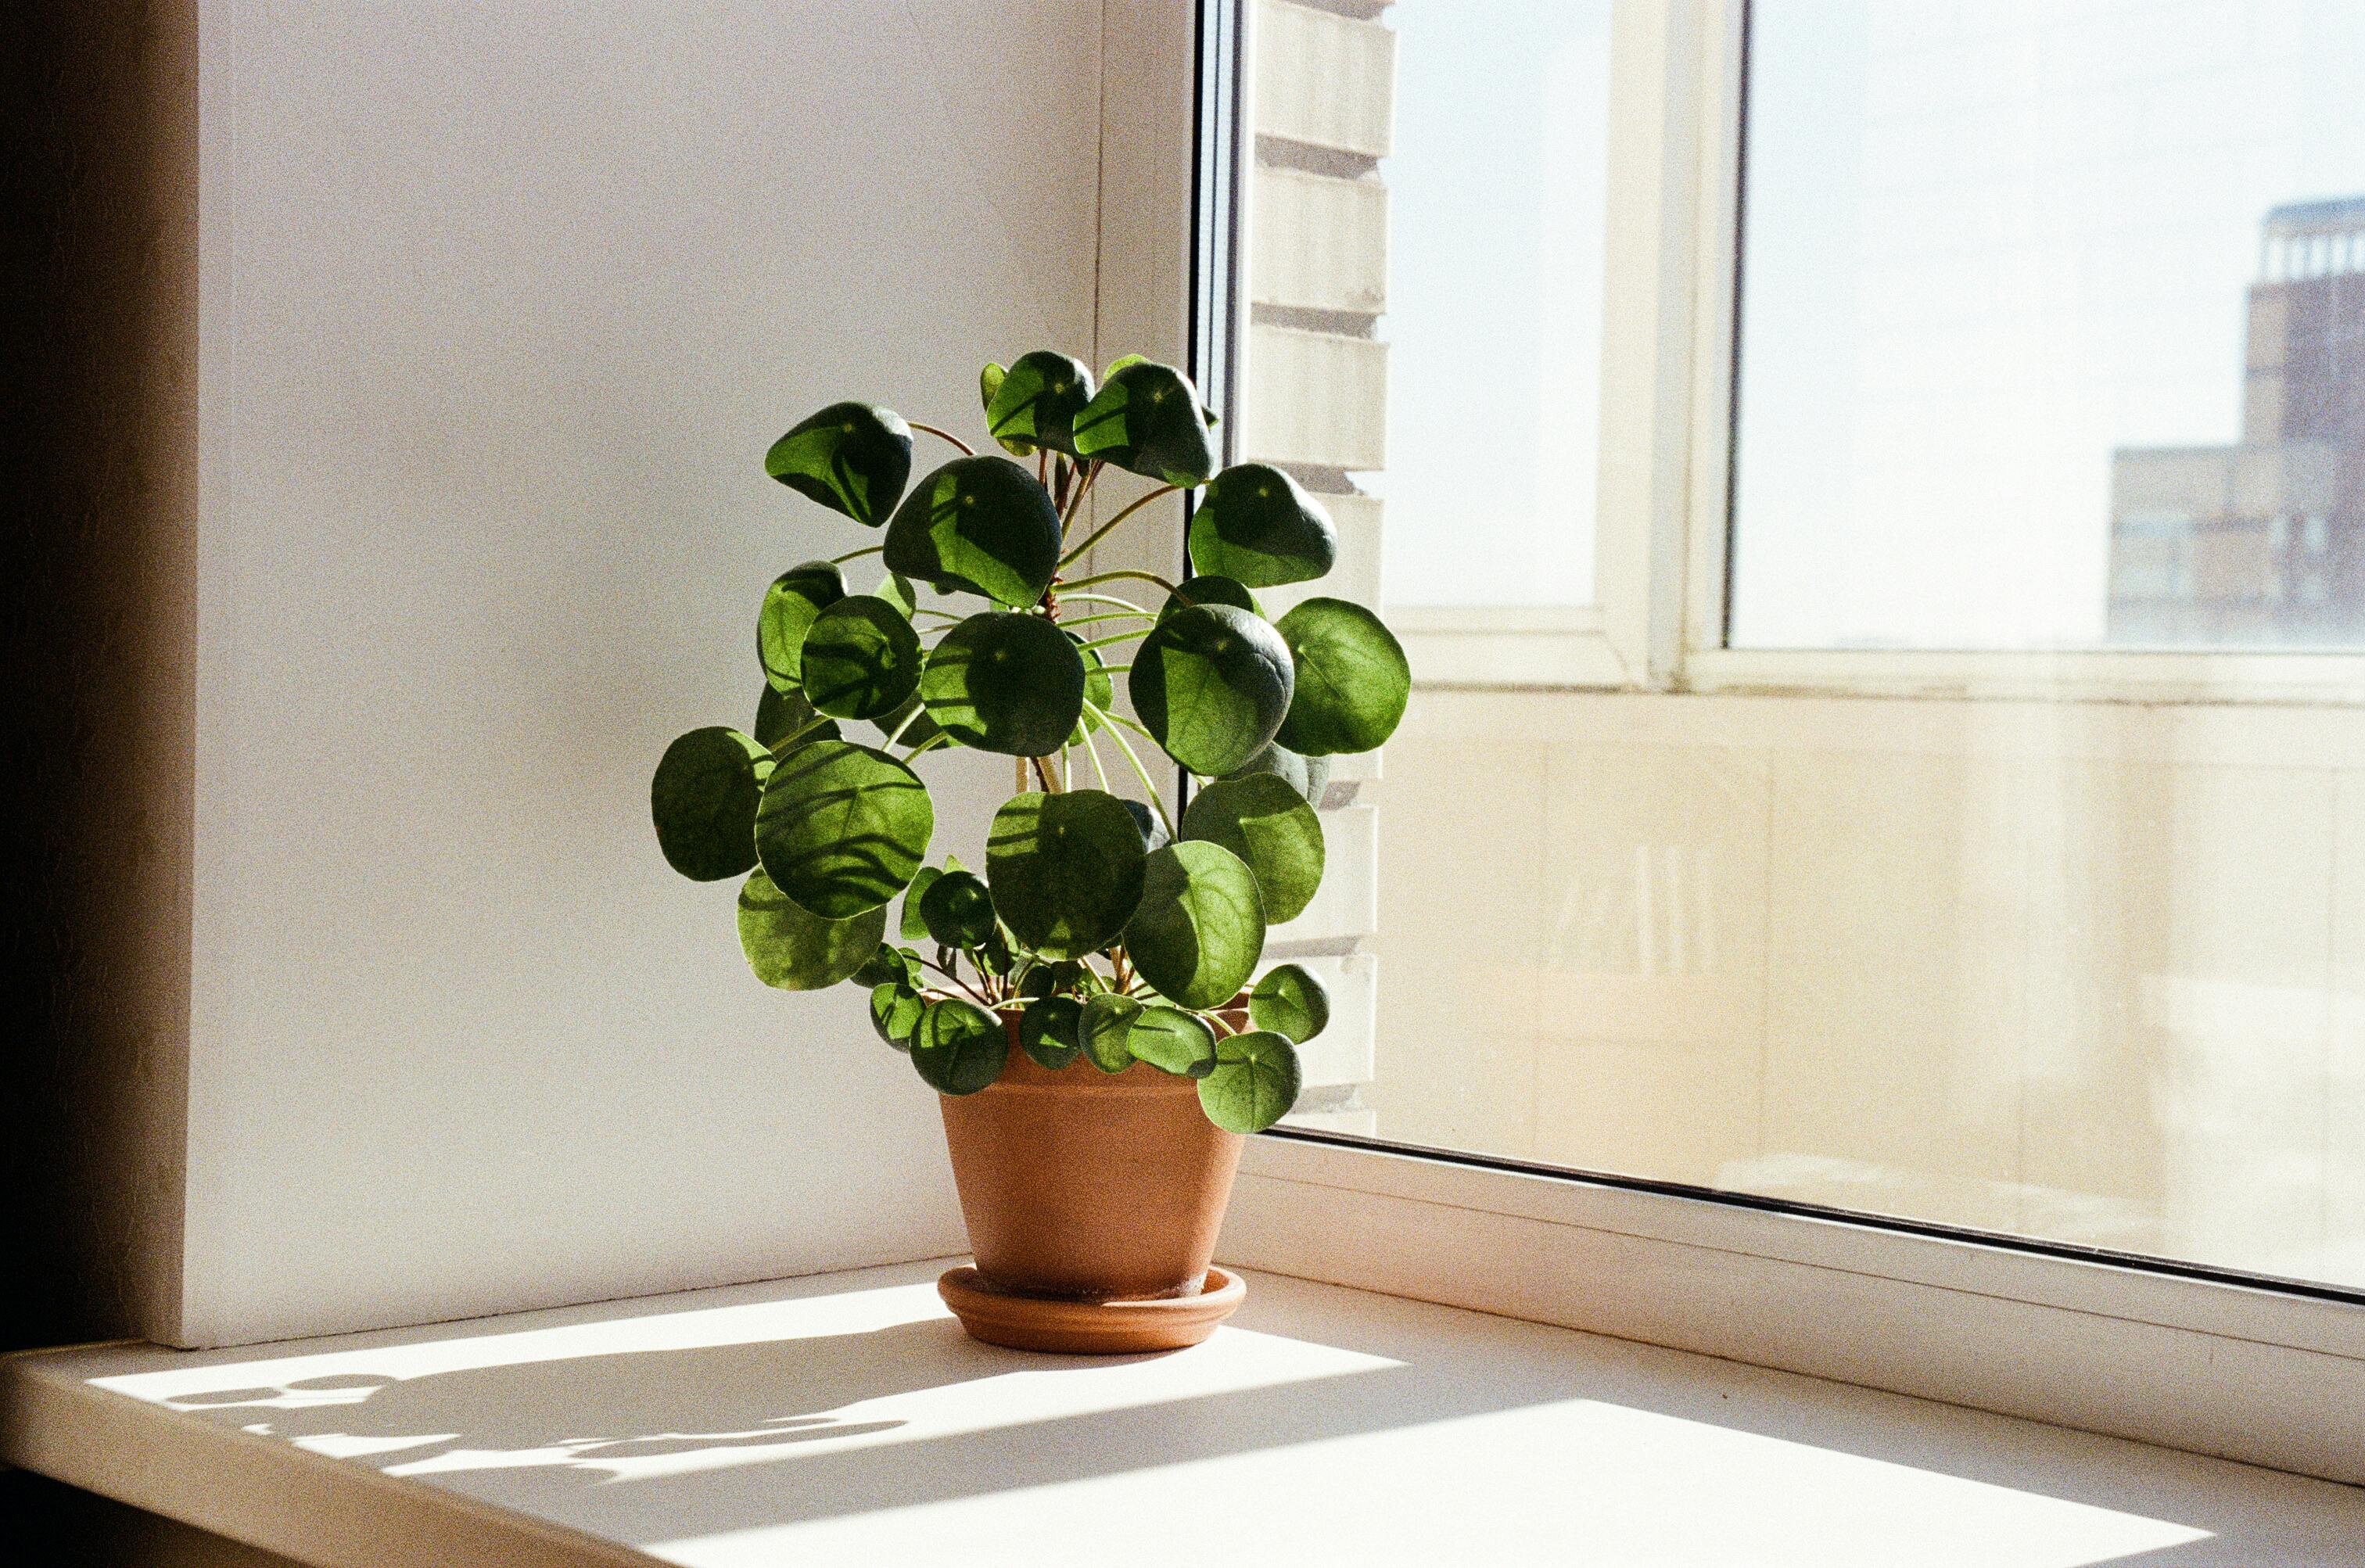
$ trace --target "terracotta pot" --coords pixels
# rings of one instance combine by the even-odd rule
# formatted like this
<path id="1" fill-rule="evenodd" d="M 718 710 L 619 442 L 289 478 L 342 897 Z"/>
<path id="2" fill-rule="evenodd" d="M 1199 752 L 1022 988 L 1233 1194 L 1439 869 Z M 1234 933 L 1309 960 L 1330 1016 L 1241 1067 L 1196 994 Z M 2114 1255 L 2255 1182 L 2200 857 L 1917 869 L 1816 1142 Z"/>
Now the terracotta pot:
<path id="1" fill-rule="evenodd" d="M 980 1093 L 941 1099 L 948 1148 L 978 1273 L 998 1293 L 1075 1302 L 1115 1302 L 1196 1296 L 1205 1284 L 1244 1139 L 1210 1124 L 1200 1108 L 1194 1082 L 1139 1063 L 1112 1076 L 1081 1059 L 1057 1073 L 1039 1067 L 1019 1047 L 1013 1016 L 1009 1061 L 1000 1079 Z"/>

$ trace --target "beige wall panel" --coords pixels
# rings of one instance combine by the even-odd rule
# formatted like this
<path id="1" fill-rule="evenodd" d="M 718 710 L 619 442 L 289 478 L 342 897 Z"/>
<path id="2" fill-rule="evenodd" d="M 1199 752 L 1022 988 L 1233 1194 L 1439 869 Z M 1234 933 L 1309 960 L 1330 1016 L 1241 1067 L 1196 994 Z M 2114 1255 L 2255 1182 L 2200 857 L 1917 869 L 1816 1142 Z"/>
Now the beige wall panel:
<path id="1" fill-rule="evenodd" d="M 1388 154 L 1392 142 L 1395 33 L 1386 26 L 1276 0 L 1263 0 L 1254 8 L 1253 57 L 1256 76 L 1252 122 L 1260 133 L 1375 159 Z"/>
<path id="2" fill-rule="evenodd" d="M 1271 928 L 1271 940 L 1277 945 L 1366 935 L 1375 928 L 1377 917 L 1375 881 L 1378 858 L 1378 820 L 1375 809 L 1367 805 L 1322 812 L 1326 861 L 1323 880 L 1312 902 L 1296 918 Z"/>
<path id="3" fill-rule="evenodd" d="M 2012 1189 L 2018 1161 L 2016 1050 L 2024 1006 L 2025 836 L 2017 820 L 2023 782 L 2016 767 L 1842 753 L 1784 752 L 1774 758 L 1768 883 L 1768 997 L 1765 1153 L 1746 1172 L 1751 1186 L 1817 1201 L 2005 1229 L 2018 1218 Z"/>
<path id="4" fill-rule="evenodd" d="M 2089 765 L 2034 770 L 2024 814 L 2032 834 L 2024 1176 L 2031 1225 L 2076 1240 L 2280 1272 L 2304 1272 L 2322 1239 L 2328 1012 L 2326 958 L 2333 878 L 2333 776 L 2318 770 Z"/>
<path id="5" fill-rule="evenodd" d="M 1332 570 L 1323 577 L 1308 582 L 1257 590 L 1257 599 L 1269 616 L 1277 619 L 1305 599 L 1317 596 L 1342 599 L 1376 608 L 1381 604 L 1383 504 L 1376 497 L 1325 494 L 1316 498 L 1333 519 L 1338 539 L 1338 556 Z"/>
<path id="6" fill-rule="evenodd" d="M 1292 959 L 1317 974 L 1328 988 L 1332 1011 L 1329 1024 L 1323 1033 L 1298 1047 L 1305 1084 L 1308 1089 L 1367 1083 L 1373 1075 L 1374 1014 L 1378 963 L 1375 954 L 1363 953 L 1334 956 L 1312 956 Z"/>
<path id="7" fill-rule="evenodd" d="M 1259 324 L 1249 328 L 1241 456 L 1362 472 L 1385 467 L 1387 345 L 1375 341 Z"/>
<path id="8" fill-rule="evenodd" d="M 1252 304 L 1370 314 L 1384 311 L 1387 277 L 1388 201 L 1386 188 L 1374 179 L 1344 179 L 1290 168 L 1259 167 L 1254 174 L 1249 293 Z"/>

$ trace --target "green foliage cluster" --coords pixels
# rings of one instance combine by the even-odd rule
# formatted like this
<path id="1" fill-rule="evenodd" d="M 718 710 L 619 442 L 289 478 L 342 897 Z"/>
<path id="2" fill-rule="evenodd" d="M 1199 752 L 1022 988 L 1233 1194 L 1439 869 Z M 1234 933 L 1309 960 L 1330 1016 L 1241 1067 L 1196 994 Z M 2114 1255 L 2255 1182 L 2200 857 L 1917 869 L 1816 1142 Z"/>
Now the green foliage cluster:
<path id="1" fill-rule="evenodd" d="M 980 393 L 993 454 L 924 425 L 961 454 L 912 481 L 913 424 L 883 407 L 841 401 L 800 422 L 768 450 L 766 472 L 799 494 L 884 533 L 879 546 L 790 566 L 765 589 L 756 618 L 764 685 L 752 733 L 713 726 L 684 734 L 663 754 L 651 788 L 656 839 L 669 864 L 693 880 L 740 878 L 739 939 L 757 978 L 783 990 L 862 985 L 875 1028 L 941 1094 L 970 1094 L 1001 1076 L 1013 1044 L 1048 1070 L 1121 1072 L 1138 1063 L 1194 1080 L 1206 1115 L 1227 1130 L 1260 1131 L 1288 1112 L 1301 1083 L 1295 1048 L 1328 1025 L 1328 998 L 1315 973 L 1286 962 L 1258 975 L 1268 927 L 1305 910 L 1325 869 L 1318 801 L 1331 756 L 1378 747 L 1402 718 L 1410 681 L 1403 648 L 1372 611 L 1339 599 L 1311 597 L 1271 622 L 1254 591 L 1322 577 L 1337 554 L 1332 521 L 1287 473 L 1259 463 L 1216 470 L 1213 416 L 1177 369 L 1129 355 L 1095 379 L 1081 361 L 1045 350 L 983 371 Z M 992 818 L 982 872 L 928 856 L 936 821 L 920 759 L 957 746 L 1011 756 L 1018 790 Z M 1200 489 L 1186 539 L 1194 574 L 1179 584 L 1133 570 L 1064 577 L 1089 550 L 1160 495 Z M 1114 466 L 1160 485 L 1077 538 L 1094 480 Z M 1194 777 L 1187 810 L 1171 821 L 1136 741 L 1156 747 Z M 877 554 L 887 574 L 869 593 L 851 591 L 843 567 Z M 921 603 L 922 589 L 984 600 L 961 613 Z M 1114 787 L 1103 741 L 1129 769 L 1138 800 Z M 876 745 L 848 735 L 858 722 L 878 730 Z"/>

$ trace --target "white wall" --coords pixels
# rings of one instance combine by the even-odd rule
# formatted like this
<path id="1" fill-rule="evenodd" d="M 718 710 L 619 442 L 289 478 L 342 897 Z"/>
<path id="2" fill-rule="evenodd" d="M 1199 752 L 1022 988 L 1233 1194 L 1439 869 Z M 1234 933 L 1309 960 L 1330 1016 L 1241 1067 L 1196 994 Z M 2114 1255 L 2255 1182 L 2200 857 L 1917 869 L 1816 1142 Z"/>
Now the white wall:
<path id="1" fill-rule="evenodd" d="M 766 443 L 814 406 L 850 395 L 972 430 L 977 365 L 1043 344 L 1091 345 L 1100 5 L 1085 0 L 980 7 L 947 0 L 622 0 L 583 6 L 209 0 L 202 7 L 196 842 L 183 1311 L 150 1333 L 201 1344 L 409 1321 L 958 1249 L 934 1097 L 870 1032 L 850 988 L 810 999 L 763 991 L 744 969 L 733 934 L 733 884 L 684 884 L 658 858 L 647 824 L 646 779 L 666 741 L 689 725 L 753 718 L 753 607 L 784 565 L 872 541 L 762 476 Z M 1007 783 L 989 767 L 939 799 L 940 815 L 973 835 Z"/>

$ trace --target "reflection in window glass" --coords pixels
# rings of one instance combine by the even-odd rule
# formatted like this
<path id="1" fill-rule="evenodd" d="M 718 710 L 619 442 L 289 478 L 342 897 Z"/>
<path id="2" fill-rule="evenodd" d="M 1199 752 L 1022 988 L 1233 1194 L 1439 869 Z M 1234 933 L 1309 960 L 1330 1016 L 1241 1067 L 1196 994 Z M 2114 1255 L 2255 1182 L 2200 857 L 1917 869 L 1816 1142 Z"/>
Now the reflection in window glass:
<path id="1" fill-rule="evenodd" d="M 1968 1 L 1764 0 L 1752 7 L 1738 386 L 1732 644 L 1751 647 L 2300 646 L 2365 644 L 2365 112 L 2354 66 L 2365 54 L 2365 7 L 2308 0 L 2244 4 L 2069 3 L 2032 10 Z"/>

